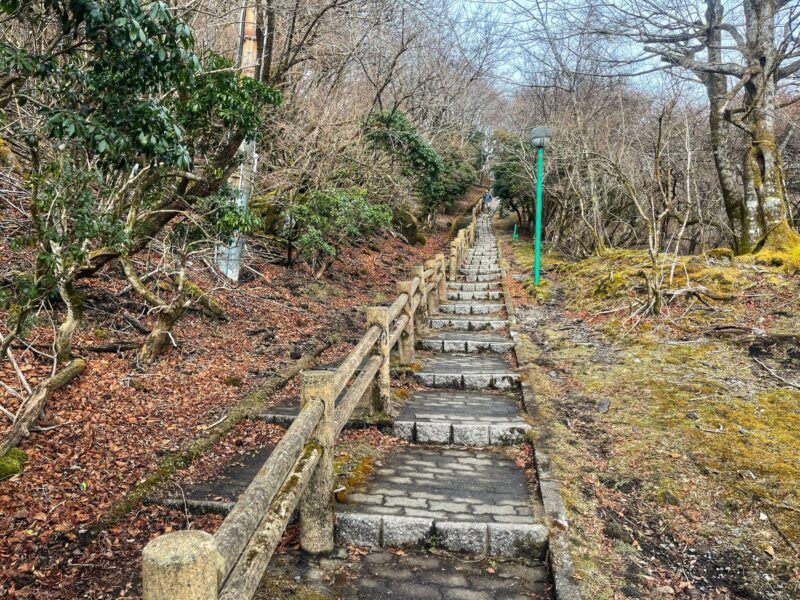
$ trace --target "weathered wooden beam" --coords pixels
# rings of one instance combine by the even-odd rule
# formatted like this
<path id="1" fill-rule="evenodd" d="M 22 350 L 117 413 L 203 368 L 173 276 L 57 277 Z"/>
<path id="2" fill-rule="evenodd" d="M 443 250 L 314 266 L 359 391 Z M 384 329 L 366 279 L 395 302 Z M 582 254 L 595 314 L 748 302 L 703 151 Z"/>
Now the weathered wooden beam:
<path id="1" fill-rule="evenodd" d="M 376 394 L 373 403 L 375 411 L 386 413 L 390 412 L 391 408 L 390 352 L 391 348 L 389 343 L 390 331 L 390 318 L 389 307 L 367 307 L 367 321 L 369 325 L 378 325 L 381 329 L 381 337 L 376 345 L 377 352 L 383 359 L 378 373 Z"/>
<path id="2" fill-rule="evenodd" d="M 338 436 L 345 426 L 355 408 L 370 389 L 374 379 L 381 365 L 382 360 L 380 356 L 372 356 L 361 370 L 358 377 L 354 380 L 347 392 L 336 408 L 334 424 L 334 435 Z"/>
<path id="3" fill-rule="evenodd" d="M 438 264 L 438 276 L 437 280 L 438 284 L 438 299 L 440 303 L 447 300 L 446 264 L 445 254 L 441 253 L 435 256 L 435 260 Z"/>
<path id="4" fill-rule="evenodd" d="M 311 441 L 320 447 L 322 454 L 315 469 L 308 482 L 308 488 L 305 494 L 301 497 L 299 506 L 300 524 L 300 543 L 303 550 L 310 553 L 332 552 L 334 544 L 334 528 L 335 512 L 333 491 L 334 473 L 333 461 L 335 405 L 337 395 L 335 387 L 335 373 L 319 370 L 303 372 L 301 386 L 301 408 L 312 403 L 321 402 L 325 405 L 323 415 L 313 433 Z"/>
<path id="5" fill-rule="evenodd" d="M 381 331 L 380 327 L 374 325 L 369 327 L 366 333 L 336 370 L 336 380 L 335 385 L 336 397 L 341 393 L 356 370 L 363 360 L 373 349 L 380 337 Z"/>
<path id="6" fill-rule="evenodd" d="M 415 308 L 411 300 L 404 305 L 404 316 L 408 318 L 405 326 L 401 333 L 398 344 L 400 363 L 404 365 L 408 365 L 414 363 L 415 353 Z M 413 282 L 410 281 L 396 283 L 398 292 L 407 294 L 410 298 L 414 297 Z"/>
<path id="7" fill-rule="evenodd" d="M 218 549 L 224 560 L 223 574 L 227 577 L 236 564 L 250 538 L 266 512 L 282 483 L 290 473 L 308 440 L 322 417 L 324 410 L 323 402 L 314 401 L 306 404 L 290 427 L 285 433 L 269 457 L 246 490 L 242 493 L 233 509 L 217 530 L 215 537 Z"/>
<path id="8" fill-rule="evenodd" d="M 301 497 L 304 493 L 322 455 L 322 449 L 310 442 L 304 449 L 292 471 L 277 491 L 274 501 L 266 513 L 246 546 L 241 559 L 235 566 L 220 593 L 219 600 L 240 600 L 252 598 L 260 583 L 271 558 Z"/>

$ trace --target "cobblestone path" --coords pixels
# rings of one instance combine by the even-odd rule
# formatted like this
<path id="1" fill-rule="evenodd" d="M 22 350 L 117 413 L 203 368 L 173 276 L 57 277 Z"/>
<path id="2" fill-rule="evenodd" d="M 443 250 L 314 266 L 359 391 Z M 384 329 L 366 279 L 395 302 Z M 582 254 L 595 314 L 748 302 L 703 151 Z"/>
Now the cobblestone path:
<path id="1" fill-rule="evenodd" d="M 523 469 L 497 447 L 523 442 L 528 426 L 523 417 L 519 397 L 519 377 L 511 358 L 514 343 L 509 335 L 496 240 L 488 216 L 481 216 L 476 231 L 476 242 L 461 268 L 459 280 L 448 284 L 448 302 L 441 304 L 439 314 L 430 316 L 428 332 L 419 336 L 415 378 L 423 390 L 412 393 L 402 406 L 392 428 L 395 435 L 415 443 L 393 451 L 366 485 L 337 507 L 337 539 L 340 544 L 375 548 L 432 548 L 452 554 L 455 564 L 469 564 L 468 557 L 498 557 L 517 560 L 515 572 L 528 574 L 511 581 L 503 579 L 494 568 L 464 571 L 441 565 L 432 576 L 423 568 L 411 572 L 401 559 L 375 557 L 362 570 L 384 571 L 354 584 L 352 598 L 393 598 L 413 600 L 432 598 L 549 598 L 546 571 L 543 567 L 547 546 L 547 529 L 542 523 L 543 508 Z M 409 565 L 426 557 L 409 550 Z"/>

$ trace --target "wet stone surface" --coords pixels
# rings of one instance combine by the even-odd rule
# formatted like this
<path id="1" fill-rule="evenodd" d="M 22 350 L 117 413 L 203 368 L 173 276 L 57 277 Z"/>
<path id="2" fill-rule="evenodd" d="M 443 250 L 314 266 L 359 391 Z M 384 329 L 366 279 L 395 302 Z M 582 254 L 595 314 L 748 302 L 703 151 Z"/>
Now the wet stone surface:
<path id="1" fill-rule="evenodd" d="M 506 424 L 513 423 L 524 425 L 517 402 L 509 396 L 472 392 L 439 391 L 441 392 L 416 392 L 406 401 L 397 418 L 398 421 L 475 423 L 496 424 Z"/>
<path id="2" fill-rule="evenodd" d="M 446 314 L 459 314 L 463 315 L 476 314 L 496 314 L 505 310 L 505 305 L 497 302 L 475 301 L 471 302 L 453 302 L 441 304 L 439 307 L 440 312 Z"/>
<path id="3" fill-rule="evenodd" d="M 398 437 L 420 443 L 449 444 L 464 446 L 480 446 L 522 443 L 530 426 L 523 420 L 517 402 L 510 396 L 467 391 L 461 392 L 443 391 L 439 392 L 417 392 L 407 400 L 393 424 L 393 434 Z"/>
<path id="4" fill-rule="evenodd" d="M 508 322 L 506 318 L 499 318 L 495 316 L 471 315 L 446 315 L 443 314 L 430 318 L 429 322 L 431 327 L 435 329 L 448 328 L 452 329 L 476 331 L 490 329 L 494 330 L 503 329 L 508 326 Z"/>
<path id="5" fill-rule="evenodd" d="M 164 499 L 159 499 L 158 502 L 184 509 L 191 513 L 198 514 L 210 512 L 222 514 L 226 514 L 231 510 L 241 494 L 249 485 L 255 476 L 272 453 L 274 446 L 266 445 L 235 458 L 226 463 L 212 479 L 195 483 L 176 490 L 170 490 L 171 495 Z"/>

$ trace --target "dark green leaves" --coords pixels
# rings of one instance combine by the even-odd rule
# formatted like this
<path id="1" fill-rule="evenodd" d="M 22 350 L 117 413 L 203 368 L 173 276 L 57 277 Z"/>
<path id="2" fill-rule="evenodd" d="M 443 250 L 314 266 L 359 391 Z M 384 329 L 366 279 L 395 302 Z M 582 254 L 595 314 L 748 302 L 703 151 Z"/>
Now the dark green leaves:
<path id="1" fill-rule="evenodd" d="M 417 192 L 429 209 L 451 204 L 459 195 L 463 194 L 475 178 L 475 171 L 471 161 L 457 157 L 445 159 L 422 136 L 403 113 L 395 111 L 373 114 L 367 120 L 365 131 L 367 140 L 376 147 L 388 152 L 402 162 L 404 175 L 415 180 Z"/>
<path id="2" fill-rule="evenodd" d="M 321 255 L 335 256 L 342 247 L 358 242 L 366 235 L 389 228 L 392 218 L 391 208 L 383 204 L 373 204 L 368 201 L 366 189 L 350 188 L 311 192 L 298 203 L 288 208 L 288 216 L 298 233 L 297 245 L 305 257 L 313 259 Z"/>
<path id="3" fill-rule="evenodd" d="M 240 76 L 231 61 L 213 53 L 209 53 L 204 59 L 203 70 L 186 90 L 186 94 L 179 100 L 176 107 L 182 124 L 186 129 L 194 132 L 193 137 L 196 141 L 196 151 L 206 152 L 212 144 L 217 143 L 227 130 L 243 131 L 247 139 L 252 139 L 261 124 L 264 107 L 278 105 L 282 100 L 279 92 L 254 79 Z"/>

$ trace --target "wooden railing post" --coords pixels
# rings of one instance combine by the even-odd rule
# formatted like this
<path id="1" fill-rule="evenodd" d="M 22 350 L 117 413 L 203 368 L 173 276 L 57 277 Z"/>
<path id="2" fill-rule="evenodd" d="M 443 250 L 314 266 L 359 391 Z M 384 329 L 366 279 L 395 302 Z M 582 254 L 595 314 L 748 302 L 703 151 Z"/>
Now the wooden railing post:
<path id="1" fill-rule="evenodd" d="M 373 404 L 376 411 L 386 414 L 391 411 L 390 356 L 390 350 L 389 339 L 391 334 L 390 329 L 389 309 L 385 307 L 367 307 L 367 325 L 378 325 L 381 329 L 381 335 L 376 345 L 378 352 L 382 358 L 381 366 L 376 376 L 377 384 Z"/>
<path id="2" fill-rule="evenodd" d="M 440 273 L 442 276 L 438 283 L 438 299 L 440 303 L 447 301 L 447 280 L 445 268 L 445 258 L 443 253 L 435 255 L 435 261 L 437 262 L 436 277 L 438 277 Z"/>
<path id="3" fill-rule="evenodd" d="M 420 293 L 420 301 L 414 315 L 416 335 L 420 336 L 426 334 L 428 327 L 428 301 L 426 288 L 428 284 L 425 274 L 426 267 L 422 266 L 415 266 L 412 270 L 413 275 L 419 278 L 418 292 Z"/>
<path id="4" fill-rule="evenodd" d="M 324 406 L 323 414 L 311 439 L 321 447 L 322 454 L 305 491 L 299 502 L 300 543 L 303 550 L 312 553 L 332 552 L 334 545 L 334 522 L 335 514 L 333 490 L 334 477 L 333 462 L 334 434 L 335 373 L 330 371 L 313 370 L 301 372 L 301 410 L 309 402 L 318 400 L 323 402 Z"/>
<path id="5" fill-rule="evenodd" d="M 398 344 L 400 363 L 404 365 L 408 365 L 414 363 L 415 329 L 415 316 L 412 310 L 413 300 L 412 285 L 412 281 L 405 281 L 396 283 L 397 292 L 406 294 L 408 297 L 403 309 L 403 314 L 408 317 L 408 321 L 399 338 Z"/>
<path id="6" fill-rule="evenodd" d="M 449 273 L 449 277 L 450 281 L 454 281 L 457 279 L 458 271 L 458 240 L 451 241 L 450 252 Z"/>
<path id="7" fill-rule="evenodd" d="M 143 549 L 142 579 L 144 600 L 217 600 L 220 581 L 223 571 L 223 559 L 217 549 L 213 536 L 206 532 L 198 530 L 186 530 L 162 535 L 151 540 Z"/>
<path id="8" fill-rule="evenodd" d="M 426 304 L 427 314 L 429 317 L 438 313 L 439 299 L 439 285 L 437 281 L 439 270 L 438 266 L 440 262 L 434 259 L 435 260 L 429 260 L 424 263 L 425 270 L 430 270 L 432 273 L 429 280 L 425 281 L 424 286 L 426 294 Z M 432 282 L 433 286 L 430 292 L 427 291 L 428 287 Z"/>

